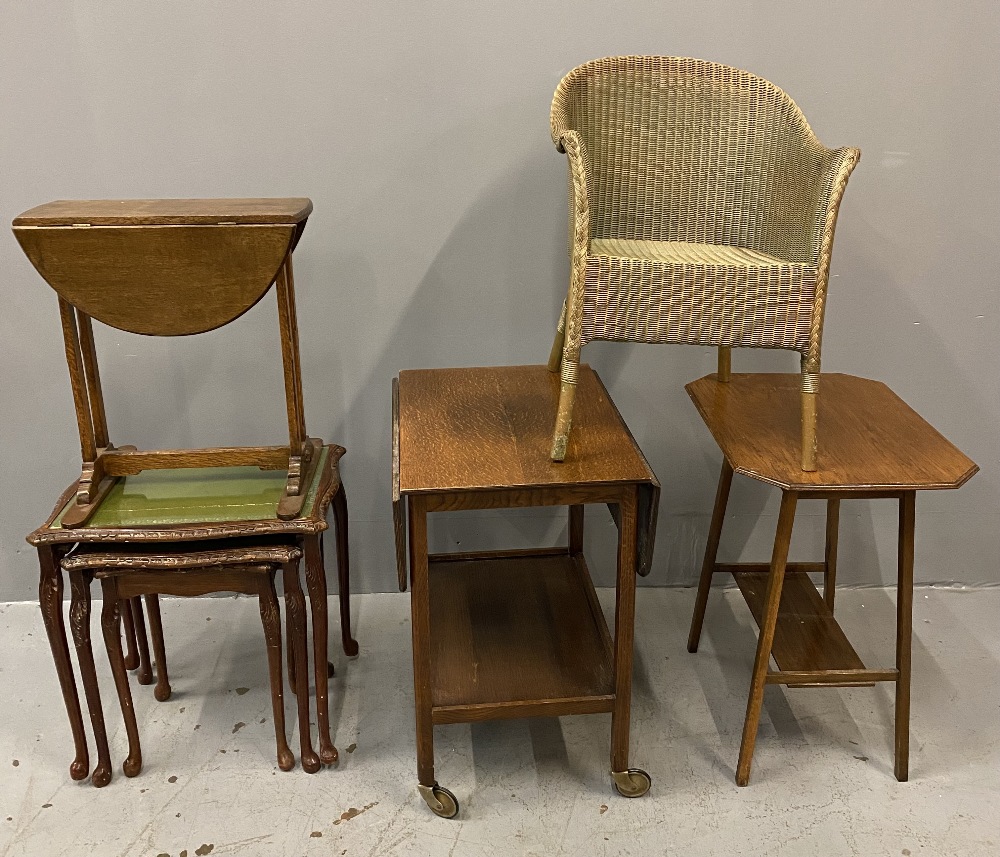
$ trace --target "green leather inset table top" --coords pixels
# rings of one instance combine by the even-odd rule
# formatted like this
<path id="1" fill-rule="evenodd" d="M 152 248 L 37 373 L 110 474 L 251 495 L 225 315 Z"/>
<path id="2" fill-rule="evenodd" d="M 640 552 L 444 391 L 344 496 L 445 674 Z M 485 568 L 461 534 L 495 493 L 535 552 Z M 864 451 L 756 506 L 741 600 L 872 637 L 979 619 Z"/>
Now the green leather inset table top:
<path id="1" fill-rule="evenodd" d="M 277 518 L 277 505 L 285 488 L 287 470 L 262 470 L 253 466 L 236 467 L 190 468 L 150 470 L 120 479 L 87 524 L 78 529 L 101 529 L 121 527 L 160 527 L 186 524 L 273 520 Z M 315 502 L 318 485 L 325 470 L 329 449 L 324 446 L 303 506 L 303 513 L 308 514 Z M 61 528 L 61 521 L 70 504 L 66 505 L 52 524 L 52 528 Z"/>

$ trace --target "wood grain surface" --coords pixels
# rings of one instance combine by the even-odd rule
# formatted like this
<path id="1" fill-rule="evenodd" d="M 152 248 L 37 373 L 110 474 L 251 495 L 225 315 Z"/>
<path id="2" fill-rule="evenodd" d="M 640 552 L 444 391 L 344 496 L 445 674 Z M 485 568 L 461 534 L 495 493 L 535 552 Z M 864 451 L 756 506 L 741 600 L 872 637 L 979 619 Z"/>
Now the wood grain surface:
<path id="1" fill-rule="evenodd" d="M 865 670 L 865 666 L 810 579 L 804 574 L 786 575 L 783 585 L 771 652 L 771 656 L 781 671 Z M 769 573 L 762 571 L 737 571 L 734 577 L 758 625 L 763 625 L 763 613 Z M 856 679 L 843 681 L 846 686 L 860 684 Z"/>
<path id="2" fill-rule="evenodd" d="M 978 472 L 978 466 L 941 435 L 881 382 L 840 374 L 823 374 L 818 398 L 821 442 L 816 472 L 802 472 L 799 457 L 800 435 L 799 414 L 800 376 L 796 374 L 733 374 L 729 383 L 720 383 L 711 375 L 688 384 L 685 388 L 734 471 L 787 489 L 834 488 L 839 492 L 874 490 L 957 488 Z"/>
<path id="3" fill-rule="evenodd" d="M 612 483 L 645 482 L 656 480 L 595 372 L 588 366 L 580 366 L 573 439 L 564 463 L 550 461 L 551 430 L 559 394 L 559 377 L 540 366 L 407 370 L 399 374 L 399 485 L 401 493 Z"/>
<path id="4" fill-rule="evenodd" d="M 312 202 L 307 198 L 237 198 L 233 199 L 185 199 L 55 200 L 35 207 L 24 212 L 13 220 L 13 227 L 70 226 L 79 224 L 117 226 L 217 224 L 222 223 L 253 224 L 296 224 L 305 220 L 312 211 Z"/>
<path id="5" fill-rule="evenodd" d="M 431 561 L 430 574 L 432 645 L 432 694 L 436 722 L 455 722 L 507 716 L 530 716 L 532 706 L 539 707 L 535 714 L 571 713 L 591 700 L 589 710 L 610 710 L 614 686 L 610 635 L 596 599 L 587 589 L 592 586 L 582 556 L 554 555 L 522 555 L 464 561 Z M 452 709 L 442 719 L 439 708 Z"/>
<path id="6" fill-rule="evenodd" d="M 110 326 L 137 334 L 166 336 L 195 334 L 215 329 L 242 315 L 260 300 L 269 289 L 290 250 L 295 233 L 295 224 L 271 225 L 238 224 L 224 227 L 207 225 L 167 226 L 14 227 L 15 236 L 37 271 L 61 297 L 83 313 Z"/>

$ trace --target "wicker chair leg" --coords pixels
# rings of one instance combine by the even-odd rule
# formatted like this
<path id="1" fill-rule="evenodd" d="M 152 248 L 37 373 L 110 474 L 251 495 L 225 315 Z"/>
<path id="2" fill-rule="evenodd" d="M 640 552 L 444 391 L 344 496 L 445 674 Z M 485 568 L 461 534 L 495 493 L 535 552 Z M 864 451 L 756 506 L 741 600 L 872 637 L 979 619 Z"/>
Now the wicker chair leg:
<path id="1" fill-rule="evenodd" d="M 817 413 L 816 406 L 817 392 L 813 390 L 803 390 L 801 398 L 802 402 L 802 458 L 801 465 L 803 471 L 815 471 L 817 467 Z"/>
<path id="2" fill-rule="evenodd" d="M 564 379 L 561 384 L 559 403 L 551 453 L 551 460 L 559 462 L 563 461 L 566 455 L 569 435 L 572 423 L 572 416 L 576 390 L 576 382 L 568 382 Z"/>
<path id="3" fill-rule="evenodd" d="M 561 364 L 563 350 L 565 339 L 566 302 L 564 301 L 559 321 L 548 361 L 548 370 L 554 373 L 559 371 Z"/>
<path id="4" fill-rule="evenodd" d="M 718 357 L 717 380 L 720 382 L 729 383 L 731 375 L 731 348 L 726 346 L 720 346 L 718 349 Z"/>

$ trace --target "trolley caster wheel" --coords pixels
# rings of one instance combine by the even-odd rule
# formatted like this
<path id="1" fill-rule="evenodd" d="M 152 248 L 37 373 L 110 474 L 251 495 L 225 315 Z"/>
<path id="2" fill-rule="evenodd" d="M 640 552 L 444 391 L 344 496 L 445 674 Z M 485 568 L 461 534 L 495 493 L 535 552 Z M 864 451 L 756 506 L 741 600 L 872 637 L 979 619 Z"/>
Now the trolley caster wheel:
<path id="1" fill-rule="evenodd" d="M 435 783 L 433 786 L 417 785 L 421 795 L 431 810 L 440 817 L 449 819 L 455 817 L 459 810 L 459 803 L 453 793 Z"/>
<path id="2" fill-rule="evenodd" d="M 611 773 L 615 788 L 620 795 L 629 798 L 637 798 L 646 794 L 651 786 L 651 778 L 643 769 L 631 768 L 625 771 Z"/>
<path id="3" fill-rule="evenodd" d="M 327 679 L 335 677 L 335 666 L 332 661 L 327 661 Z"/>

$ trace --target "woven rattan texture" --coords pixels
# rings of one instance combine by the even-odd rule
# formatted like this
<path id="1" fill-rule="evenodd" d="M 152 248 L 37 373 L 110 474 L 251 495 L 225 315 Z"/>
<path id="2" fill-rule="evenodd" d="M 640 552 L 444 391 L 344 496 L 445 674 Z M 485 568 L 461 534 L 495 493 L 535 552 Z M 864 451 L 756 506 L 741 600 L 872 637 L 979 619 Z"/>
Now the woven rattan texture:
<path id="1" fill-rule="evenodd" d="M 825 288 L 837 209 L 848 177 L 860 154 L 854 149 L 829 150 L 817 140 L 796 104 L 775 85 L 741 70 L 699 60 L 664 57 L 613 57 L 587 63 L 567 74 L 555 92 L 551 114 L 552 140 L 569 155 L 573 266 L 566 341 L 570 354 L 591 339 L 602 339 L 789 348 L 800 351 L 811 371 L 818 371 Z"/>

